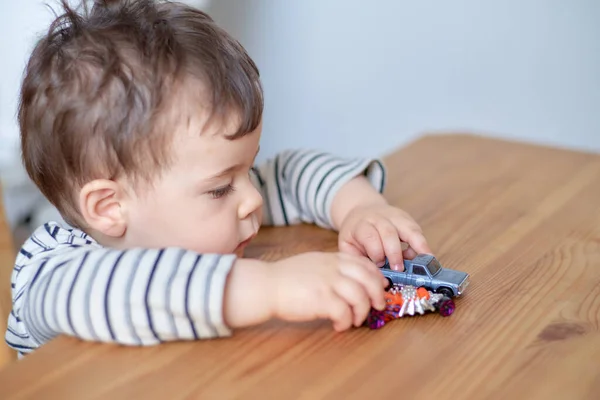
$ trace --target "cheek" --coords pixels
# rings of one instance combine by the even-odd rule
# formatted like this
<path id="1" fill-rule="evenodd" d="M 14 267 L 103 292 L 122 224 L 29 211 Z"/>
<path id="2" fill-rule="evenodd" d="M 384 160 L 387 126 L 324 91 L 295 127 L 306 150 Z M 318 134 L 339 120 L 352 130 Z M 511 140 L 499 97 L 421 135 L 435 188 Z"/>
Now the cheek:
<path id="1" fill-rule="evenodd" d="M 261 206 L 260 209 L 259 207 L 255 213 L 256 217 L 256 218 L 258 225 L 257 229 L 258 227 L 259 229 L 261 225 L 262 227 L 263 217 L 263 211 Z"/>
<path id="2" fill-rule="evenodd" d="M 199 252 L 206 253 L 212 252 L 219 253 L 231 253 L 237 247 L 239 240 L 238 223 L 236 215 L 232 208 L 226 204 L 223 204 L 213 207 L 218 204 L 203 204 L 199 201 L 192 207 L 188 208 L 189 212 L 179 212 L 177 218 L 180 222 L 177 234 L 180 237 L 180 241 L 186 244 L 186 247 Z"/>
<path id="3" fill-rule="evenodd" d="M 129 245 L 134 246 L 169 247 L 180 247 L 202 253 L 230 253 L 234 251 L 240 240 L 240 234 L 246 234 L 239 231 L 238 209 L 239 199 L 234 196 L 229 199 L 217 200 L 201 196 L 191 196 L 177 187 L 157 185 L 153 191 L 143 201 L 138 199 L 129 205 L 128 238 Z"/>
<path id="4" fill-rule="evenodd" d="M 160 229 L 164 229 L 166 224 L 165 223 L 171 216 L 171 210 L 164 208 L 159 201 L 152 200 L 148 200 L 134 204 L 129 211 L 129 225 L 134 231 L 142 233 L 146 231 L 150 233 Z"/>

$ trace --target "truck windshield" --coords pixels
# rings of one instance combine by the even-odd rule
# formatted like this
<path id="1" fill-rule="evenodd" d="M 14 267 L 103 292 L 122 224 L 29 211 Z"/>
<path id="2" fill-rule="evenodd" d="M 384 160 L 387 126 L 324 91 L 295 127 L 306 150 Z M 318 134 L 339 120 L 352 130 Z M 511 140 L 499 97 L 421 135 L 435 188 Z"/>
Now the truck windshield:
<path id="1" fill-rule="evenodd" d="M 428 266 L 429 272 L 430 270 L 431 275 L 435 275 L 440 271 L 441 267 L 438 261 L 434 258 L 429 262 Z"/>

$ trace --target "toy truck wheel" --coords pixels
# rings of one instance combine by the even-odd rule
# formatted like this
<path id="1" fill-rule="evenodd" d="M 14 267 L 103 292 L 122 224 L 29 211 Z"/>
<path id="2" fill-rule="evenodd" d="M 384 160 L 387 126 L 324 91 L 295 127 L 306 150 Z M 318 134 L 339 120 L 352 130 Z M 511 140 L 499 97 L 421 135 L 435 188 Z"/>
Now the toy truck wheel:
<path id="1" fill-rule="evenodd" d="M 437 293 L 439 293 L 450 298 L 454 297 L 454 293 L 450 288 L 446 287 L 441 287 L 437 289 Z"/>
<path id="2" fill-rule="evenodd" d="M 445 317 L 449 316 L 453 313 L 455 309 L 455 305 L 453 300 L 451 298 L 445 297 L 439 302 L 439 303 L 437 308 L 440 315 L 444 316 Z"/>

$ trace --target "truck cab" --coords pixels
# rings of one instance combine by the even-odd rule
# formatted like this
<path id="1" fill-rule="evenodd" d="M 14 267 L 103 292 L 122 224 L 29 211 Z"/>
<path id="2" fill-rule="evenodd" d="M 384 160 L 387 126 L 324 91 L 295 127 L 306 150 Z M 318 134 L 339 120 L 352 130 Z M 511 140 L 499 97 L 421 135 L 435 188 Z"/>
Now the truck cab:
<path id="1" fill-rule="evenodd" d="M 420 254 L 411 260 L 404 260 L 405 271 L 395 271 L 391 269 L 388 262 L 381 268 L 381 272 L 388 279 L 390 286 L 394 284 L 403 285 L 411 285 L 417 287 L 425 287 L 426 289 L 452 297 L 460 296 L 469 284 L 469 275 L 464 272 L 449 269 L 442 267 L 436 258 L 431 255 L 425 254 Z"/>

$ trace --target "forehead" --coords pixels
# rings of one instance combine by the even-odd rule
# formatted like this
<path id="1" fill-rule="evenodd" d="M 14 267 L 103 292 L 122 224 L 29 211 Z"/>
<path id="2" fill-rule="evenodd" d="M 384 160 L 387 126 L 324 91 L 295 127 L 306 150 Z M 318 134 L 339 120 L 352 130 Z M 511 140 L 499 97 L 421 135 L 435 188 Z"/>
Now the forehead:
<path id="1" fill-rule="evenodd" d="M 262 122 L 262 103 L 247 93 L 225 93 L 222 88 L 216 91 L 200 79 L 187 75 L 175 84 L 171 102 L 168 107 L 178 122 L 184 117 L 188 123 L 195 124 L 197 129 L 204 135 L 214 135 L 218 134 L 235 138 L 243 136 L 258 129 Z"/>
<path id="2" fill-rule="evenodd" d="M 259 122 L 255 130 L 235 139 L 228 138 L 238 131 L 242 122 L 242 114 L 232 110 L 220 110 L 214 114 L 207 104 L 210 95 L 203 84 L 197 80 L 187 80 L 185 87 L 180 85 L 169 107 L 170 111 L 168 119 L 170 123 L 172 135 L 172 161 L 181 168 L 186 168 L 198 173 L 202 170 L 208 173 L 220 168 L 227 168 L 236 163 L 247 163 L 250 156 L 252 161 L 257 150 L 262 130 L 262 122 Z"/>
<path id="3" fill-rule="evenodd" d="M 242 137 L 231 140 L 227 137 L 231 131 L 237 128 L 235 117 L 223 123 L 218 123 L 214 121 L 207 125 L 203 117 L 190 118 L 188 123 L 179 128 L 175 135 L 173 145 L 173 154 L 176 168 L 193 174 L 200 177 L 214 175 L 236 164 L 248 164 L 253 161 L 258 148 L 262 129 L 262 123 L 255 130 Z"/>

